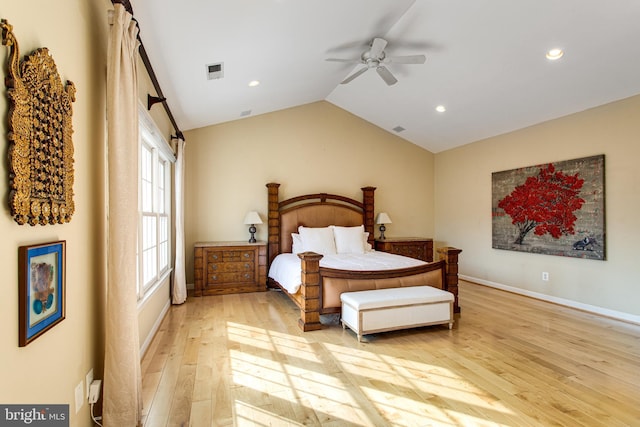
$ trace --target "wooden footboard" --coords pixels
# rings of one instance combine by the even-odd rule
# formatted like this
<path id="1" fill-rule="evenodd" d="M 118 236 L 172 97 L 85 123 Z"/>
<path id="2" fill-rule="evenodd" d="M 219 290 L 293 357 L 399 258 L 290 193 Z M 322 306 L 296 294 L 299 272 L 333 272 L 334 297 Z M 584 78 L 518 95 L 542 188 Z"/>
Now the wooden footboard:
<path id="1" fill-rule="evenodd" d="M 331 307 L 327 308 L 323 307 L 323 282 L 342 279 L 357 290 L 374 289 L 382 287 L 431 285 L 453 293 L 455 298 L 454 305 L 454 312 L 460 312 L 458 301 L 458 255 L 462 250 L 450 247 L 444 247 L 437 251 L 441 260 L 418 267 L 389 271 L 369 271 L 355 272 L 323 268 L 319 265 L 322 255 L 311 252 L 301 253 L 297 256 L 301 259 L 302 277 L 302 283 L 299 291 L 293 298 L 300 309 L 299 327 L 304 331 L 317 330 L 321 328 L 320 315 L 326 313 L 339 312 L 339 308 Z M 430 273 L 440 277 L 433 283 L 424 283 L 421 275 Z M 419 277 L 420 281 L 411 284 L 412 277 Z M 393 284 L 394 280 L 399 284 Z"/>

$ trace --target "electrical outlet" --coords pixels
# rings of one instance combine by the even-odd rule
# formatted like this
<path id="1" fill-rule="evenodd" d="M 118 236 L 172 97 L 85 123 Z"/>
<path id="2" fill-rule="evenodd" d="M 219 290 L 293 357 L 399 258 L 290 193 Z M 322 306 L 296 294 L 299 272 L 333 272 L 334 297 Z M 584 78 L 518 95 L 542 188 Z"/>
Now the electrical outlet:
<path id="1" fill-rule="evenodd" d="M 94 374 L 93 367 L 86 375 L 85 381 L 86 389 L 85 394 L 88 398 L 90 390 L 90 386 L 93 382 L 94 378 Z"/>
<path id="2" fill-rule="evenodd" d="M 97 402 L 100 396 L 101 382 L 101 380 L 95 380 L 91 383 L 90 388 L 90 390 L 88 396 L 88 400 L 90 404 L 93 404 Z"/>
<path id="3" fill-rule="evenodd" d="M 78 413 L 84 403 L 84 385 L 82 379 L 81 382 L 76 386 L 75 391 L 75 405 L 76 413 Z"/>
<path id="4" fill-rule="evenodd" d="M 549 281 L 549 273 L 547 272 L 542 272 L 542 280 L 545 281 Z"/>

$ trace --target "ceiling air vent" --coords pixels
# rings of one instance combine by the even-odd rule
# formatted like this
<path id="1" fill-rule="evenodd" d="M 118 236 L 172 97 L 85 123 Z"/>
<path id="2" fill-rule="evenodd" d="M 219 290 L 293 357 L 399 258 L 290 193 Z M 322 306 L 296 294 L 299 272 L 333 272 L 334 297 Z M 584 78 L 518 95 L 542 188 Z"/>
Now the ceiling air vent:
<path id="1" fill-rule="evenodd" d="M 397 126 L 392 129 L 393 130 L 398 133 L 399 133 L 405 130 L 406 129 L 401 126 Z"/>
<path id="2" fill-rule="evenodd" d="M 219 79 L 223 77 L 223 69 L 224 71 L 223 63 L 216 63 L 212 64 L 206 65 L 207 71 L 207 79 L 210 80 Z"/>

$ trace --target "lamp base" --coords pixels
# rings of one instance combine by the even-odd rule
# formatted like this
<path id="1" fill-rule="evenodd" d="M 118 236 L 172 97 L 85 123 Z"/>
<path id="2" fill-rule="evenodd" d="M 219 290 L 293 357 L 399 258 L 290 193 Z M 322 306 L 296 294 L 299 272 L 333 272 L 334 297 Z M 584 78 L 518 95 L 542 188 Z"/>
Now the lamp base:
<path id="1" fill-rule="evenodd" d="M 386 228 L 382 223 L 379 228 L 380 232 L 380 236 L 379 239 L 381 240 L 385 240 L 385 236 L 384 233 L 386 229 Z"/>
<path id="2" fill-rule="evenodd" d="M 252 224 L 249 228 L 250 236 L 251 234 L 249 241 L 247 242 L 252 243 L 256 243 L 257 241 L 255 238 L 255 234 L 257 230 L 255 226 L 255 225 Z"/>

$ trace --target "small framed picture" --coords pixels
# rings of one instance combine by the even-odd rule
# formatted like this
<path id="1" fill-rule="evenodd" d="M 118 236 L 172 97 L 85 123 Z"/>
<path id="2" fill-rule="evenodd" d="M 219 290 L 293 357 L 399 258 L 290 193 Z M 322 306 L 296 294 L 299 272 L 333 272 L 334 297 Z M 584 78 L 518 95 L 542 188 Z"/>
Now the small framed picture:
<path id="1" fill-rule="evenodd" d="M 65 274 L 66 240 L 43 244 L 19 247 L 19 346 L 24 347 L 60 322 L 65 318 Z"/>

